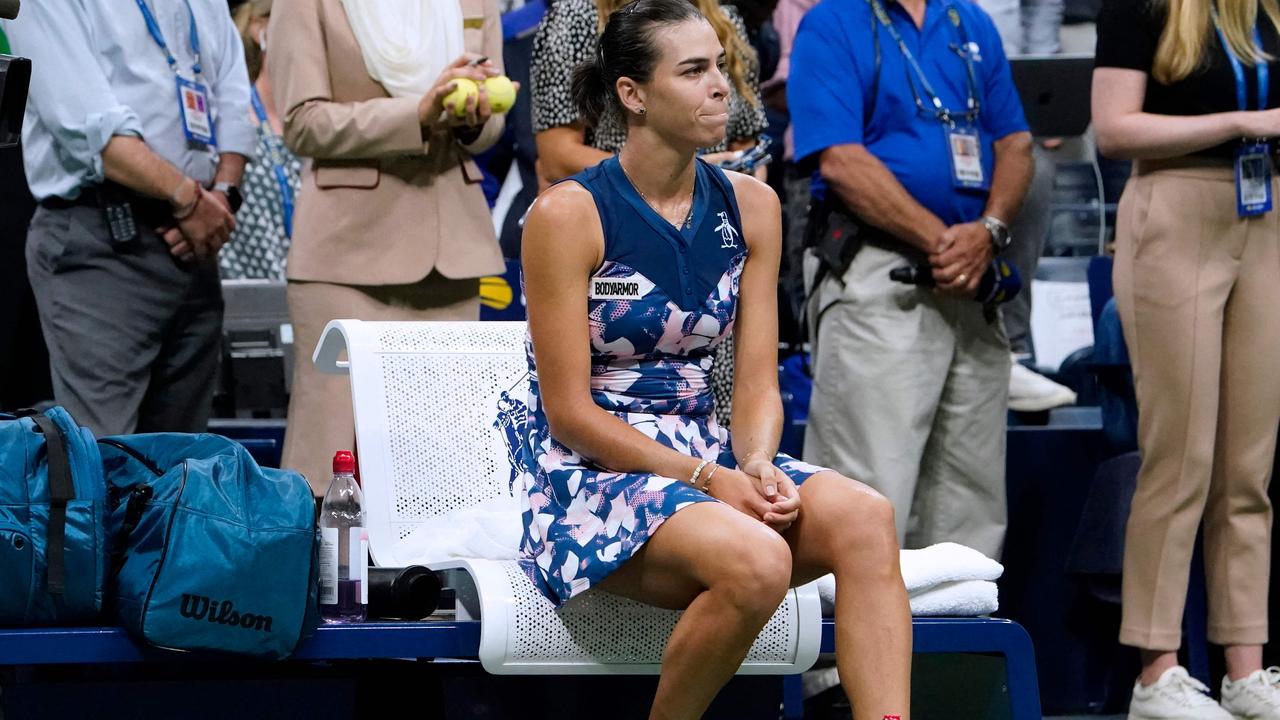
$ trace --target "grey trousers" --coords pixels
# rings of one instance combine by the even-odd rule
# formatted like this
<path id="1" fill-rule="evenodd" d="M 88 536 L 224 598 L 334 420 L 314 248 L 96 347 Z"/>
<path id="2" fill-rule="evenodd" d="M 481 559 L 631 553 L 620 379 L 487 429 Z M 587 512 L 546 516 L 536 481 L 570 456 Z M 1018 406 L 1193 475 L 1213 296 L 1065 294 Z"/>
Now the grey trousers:
<path id="1" fill-rule="evenodd" d="M 172 257 L 162 239 L 139 220 L 140 241 L 127 251 L 114 249 L 101 210 L 89 207 L 54 209 L 40 207 L 31 221 L 26 248 L 28 271 L 50 356 L 55 400 L 97 435 L 166 431 L 195 432 L 206 430 L 220 350 L 223 304 L 216 260 L 187 265 Z"/>
<path id="2" fill-rule="evenodd" d="M 895 249 L 869 244 L 860 251 L 841 281 L 825 278 L 812 295 L 808 312 L 813 349 L 814 384 L 803 458 L 862 481 L 883 494 L 894 504 L 900 542 L 909 549 L 946 541 L 956 541 L 999 559 L 1007 521 L 1005 480 L 1006 416 L 1010 354 L 1000 321 L 987 323 L 980 305 L 889 280 L 890 269 L 912 262 Z M 806 270 L 815 263 L 810 255 Z"/>

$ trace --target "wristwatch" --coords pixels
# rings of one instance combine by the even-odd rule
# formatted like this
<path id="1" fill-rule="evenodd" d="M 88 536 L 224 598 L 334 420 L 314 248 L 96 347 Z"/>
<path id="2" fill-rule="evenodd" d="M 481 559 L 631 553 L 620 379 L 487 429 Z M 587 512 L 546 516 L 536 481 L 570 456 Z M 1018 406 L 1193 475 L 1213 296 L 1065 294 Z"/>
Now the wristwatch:
<path id="1" fill-rule="evenodd" d="M 979 220 L 990 233 L 994 249 L 997 254 L 1003 251 L 1009 247 L 1013 239 L 1010 232 L 1009 228 L 1005 222 L 993 216 L 984 216 Z"/>
<path id="2" fill-rule="evenodd" d="M 237 213 L 243 202 L 243 198 L 238 186 L 228 182 L 219 182 L 214 185 L 211 190 L 221 192 L 227 197 L 231 210 L 232 214 Z"/>

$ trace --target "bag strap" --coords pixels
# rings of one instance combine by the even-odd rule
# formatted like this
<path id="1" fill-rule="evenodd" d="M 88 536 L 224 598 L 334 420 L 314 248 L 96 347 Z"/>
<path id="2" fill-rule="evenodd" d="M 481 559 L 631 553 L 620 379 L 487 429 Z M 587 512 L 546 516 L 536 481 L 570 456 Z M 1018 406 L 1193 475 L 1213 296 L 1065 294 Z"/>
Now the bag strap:
<path id="1" fill-rule="evenodd" d="M 144 483 L 138 483 L 129 490 L 127 502 L 120 527 L 115 537 L 110 554 L 110 569 L 113 578 L 122 570 L 129 537 L 141 521 L 142 515 L 154 494 L 154 486 Z M 121 441 L 113 438 L 97 439 L 98 446 L 108 447 L 120 452 L 142 465 L 151 473 L 157 477 L 163 476 L 164 472 L 150 458 Z M 118 501 L 112 501 L 112 513 L 118 506 Z"/>
<path id="2" fill-rule="evenodd" d="M 47 592 L 51 595 L 60 596 L 64 593 L 66 573 L 65 558 L 65 539 L 67 502 L 75 498 L 64 432 L 44 413 L 30 416 L 45 435 L 50 489 L 50 500 L 49 523 L 47 529 L 47 555 L 48 559 Z"/>
<path id="3" fill-rule="evenodd" d="M 149 471 L 157 477 L 163 476 L 164 472 L 157 464 L 145 455 L 126 444 L 118 440 L 111 438 L 104 438 L 96 440 L 99 445 L 107 446 L 115 449 L 125 454 L 141 464 Z"/>

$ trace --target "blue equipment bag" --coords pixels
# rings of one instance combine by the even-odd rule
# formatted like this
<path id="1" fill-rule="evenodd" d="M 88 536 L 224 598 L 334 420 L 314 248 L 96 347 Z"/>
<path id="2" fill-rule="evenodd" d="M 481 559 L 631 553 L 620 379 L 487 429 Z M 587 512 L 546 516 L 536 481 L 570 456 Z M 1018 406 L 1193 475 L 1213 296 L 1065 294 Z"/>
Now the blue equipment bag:
<path id="1" fill-rule="evenodd" d="M 296 472 L 261 468 L 241 445 L 218 435 L 159 433 L 106 438 L 100 441 L 106 478 L 113 500 L 107 528 L 113 543 L 112 569 L 115 574 L 110 596 L 117 622 L 142 642 L 168 649 L 235 653 L 270 659 L 286 658 L 315 629 L 319 621 L 317 602 L 318 570 L 314 499 L 308 483 Z"/>
<path id="2" fill-rule="evenodd" d="M 56 407 L 44 413 L 27 413 L 20 416 L 0 415 L 0 625 L 15 626 L 96 623 L 101 615 L 107 559 L 104 516 L 106 496 L 100 456 L 91 431 L 78 426 L 63 408 Z"/>

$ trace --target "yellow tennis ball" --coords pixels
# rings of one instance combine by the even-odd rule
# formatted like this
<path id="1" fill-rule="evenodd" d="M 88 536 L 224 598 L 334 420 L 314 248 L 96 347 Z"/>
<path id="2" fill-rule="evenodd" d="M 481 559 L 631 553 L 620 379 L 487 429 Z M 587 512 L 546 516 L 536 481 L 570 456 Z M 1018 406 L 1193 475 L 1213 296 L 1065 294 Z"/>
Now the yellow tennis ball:
<path id="1" fill-rule="evenodd" d="M 492 111 L 496 113 L 504 113 L 510 110 L 516 100 L 517 88 L 507 76 L 496 76 L 485 79 L 484 83 Z"/>
<path id="2" fill-rule="evenodd" d="M 479 90 L 478 85 L 472 80 L 465 78 L 454 79 L 455 89 L 446 96 L 443 102 L 445 109 L 460 117 L 466 115 L 466 105 L 469 97 L 478 96 Z"/>
<path id="3" fill-rule="evenodd" d="M 498 310 L 503 310 L 510 306 L 514 298 L 513 290 L 505 278 L 498 275 L 480 278 L 480 300 L 483 305 Z"/>

